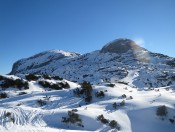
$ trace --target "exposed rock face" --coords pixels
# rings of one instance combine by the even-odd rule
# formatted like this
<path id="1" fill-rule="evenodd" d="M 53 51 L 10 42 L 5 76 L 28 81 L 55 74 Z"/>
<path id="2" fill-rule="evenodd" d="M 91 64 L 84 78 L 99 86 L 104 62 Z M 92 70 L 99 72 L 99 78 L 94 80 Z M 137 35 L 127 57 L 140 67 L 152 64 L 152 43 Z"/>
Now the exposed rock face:
<path id="1" fill-rule="evenodd" d="M 133 51 L 143 50 L 144 49 L 139 46 L 133 41 L 129 39 L 117 39 L 109 43 L 102 48 L 100 52 L 103 53 L 108 53 L 106 52 L 113 53 L 125 53 L 130 50 Z"/>

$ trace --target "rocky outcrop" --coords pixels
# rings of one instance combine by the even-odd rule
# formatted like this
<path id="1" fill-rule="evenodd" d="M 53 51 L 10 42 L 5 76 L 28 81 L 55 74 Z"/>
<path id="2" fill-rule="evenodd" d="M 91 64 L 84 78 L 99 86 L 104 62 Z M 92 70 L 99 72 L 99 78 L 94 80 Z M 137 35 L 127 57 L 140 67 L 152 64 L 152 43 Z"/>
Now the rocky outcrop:
<path id="1" fill-rule="evenodd" d="M 113 53 L 120 53 L 118 54 L 122 53 L 125 53 L 130 50 L 133 52 L 140 50 L 145 50 L 145 49 L 139 46 L 133 41 L 129 39 L 117 39 L 109 43 L 102 48 L 100 52 L 103 53 L 108 53 L 106 52 Z"/>

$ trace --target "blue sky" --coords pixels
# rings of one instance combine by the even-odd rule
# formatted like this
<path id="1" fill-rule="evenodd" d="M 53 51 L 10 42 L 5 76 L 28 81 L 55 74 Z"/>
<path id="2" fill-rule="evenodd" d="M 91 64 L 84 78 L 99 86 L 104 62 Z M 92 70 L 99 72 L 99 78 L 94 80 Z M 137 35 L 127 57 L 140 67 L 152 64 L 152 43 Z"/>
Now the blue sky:
<path id="1" fill-rule="evenodd" d="M 60 49 L 68 51 L 73 51 L 81 53 L 85 53 L 100 49 L 108 42 L 118 38 L 129 38 L 137 41 L 146 48 L 151 51 L 161 53 L 175 57 L 175 0 L 0 0 L 0 65 L 0 74 L 4 74 L 10 72 L 12 65 L 16 60 L 30 56 L 42 51 L 53 49 Z"/>

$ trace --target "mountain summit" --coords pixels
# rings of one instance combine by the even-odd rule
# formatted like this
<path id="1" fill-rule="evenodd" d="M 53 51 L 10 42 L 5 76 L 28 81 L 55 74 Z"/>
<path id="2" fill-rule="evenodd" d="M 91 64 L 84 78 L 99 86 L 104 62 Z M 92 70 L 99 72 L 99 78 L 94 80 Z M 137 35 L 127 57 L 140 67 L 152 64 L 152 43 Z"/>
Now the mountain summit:
<path id="1" fill-rule="evenodd" d="M 133 41 L 134 40 L 119 38 L 121 39 L 117 39 L 111 42 L 110 42 L 103 47 L 100 52 L 103 53 L 108 53 L 106 52 L 115 53 L 125 53 L 130 50 L 133 51 L 143 50 L 143 48 L 142 48 Z"/>

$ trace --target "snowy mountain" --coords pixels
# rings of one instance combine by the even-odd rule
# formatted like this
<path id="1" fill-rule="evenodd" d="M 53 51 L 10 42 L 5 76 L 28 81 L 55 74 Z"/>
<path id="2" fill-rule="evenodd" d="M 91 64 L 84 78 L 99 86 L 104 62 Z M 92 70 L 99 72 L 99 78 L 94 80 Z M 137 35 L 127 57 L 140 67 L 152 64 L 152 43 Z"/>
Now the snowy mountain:
<path id="1" fill-rule="evenodd" d="M 50 50 L 48 51 L 42 52 L 26 59 L 22 59 L 14 63 L 11 73 L 12 74 L 14 74 L 18 72 L 16 71 L 20 72 L 25 69 L 26 70 L 36 69 L 42 67 L 46 66 L 55 61 L 62 60 L 62 59 L 74 57 L 79 56 L 79 54 L 71 52 L 67 52 L 60 50 Z"/>
<path id="2" fill-rule="evenodd" d="M 133 41 L 129 39 L 117 39 L 107 44 L 100 50 L 85 54 L 81 55 L 76 53 L 72 53 L 58 50 L 55 50 L 43 52 L 28 58 L 17 61 L 13 66 L 12 70 L 10 74 L 16 74 L 14 75 L 33 73 L 38 74 L 57 75 L 61 77 L 71 81 L 78 82 L 87 81 L 92 83 L 107 82 L 111 81 L 116 82 L 126 83 L 132 87 L 145 88 L 152 88 L 172 85 L 175 84 L 175 69 L 174 71 L 175 63 L 175 59 L 161 54 L 151 52 L 139 46 Z M 133 81 L 128 80 L 128 78 L 132 79 Z"/>
<path id="3" fill-rule="evenodd" d="M 161 54 L 151 52 L 137 45 L 134 41 L 127 39 L 117 39 L 105 45 L 101 50 L 81 55 L 73 52 L 67 52 L 60 50 L 52 50 L 43 52 L 28 58 L 22 59 L 14 63 L 11 73 L 8 75 L 0 76 L 0 131 L 5 132 L 29 132 L 33 131 L 48 132 L 54 132 L 58 131 L 63 132 L 91 131 L 108 132 L 166 132 L 175 132 L 175 59 Z"/>

